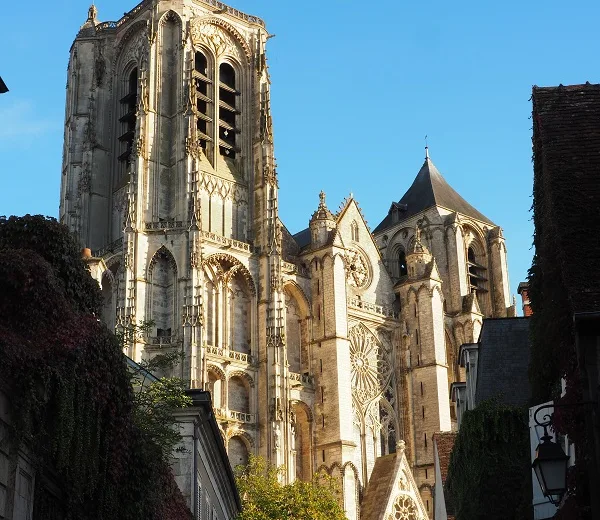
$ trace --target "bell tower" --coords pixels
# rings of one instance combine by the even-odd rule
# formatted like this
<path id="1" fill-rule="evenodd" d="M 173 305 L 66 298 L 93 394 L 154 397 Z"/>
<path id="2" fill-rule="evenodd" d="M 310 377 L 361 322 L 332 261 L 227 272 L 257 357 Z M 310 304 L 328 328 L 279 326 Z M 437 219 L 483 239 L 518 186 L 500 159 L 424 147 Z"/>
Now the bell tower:
<path id="1" fill-rule="evenodd" d="M 253 451 L 279 464 L 286 463 L 290 429 L 282 349 L 285 323 L 281 273 L 281 226 L 278 219 L 278 189 L 274 158 L 269 75 L 265 50 L 269 35 L 262 20 L 212 0 L 143 1 L 117 21 L 99 22 L 97 9 L 93 5 L 71 48 L 68 69 L 64 154 L 61 189 L 60 220 L 75 232 L 83 245 L 92 249 L 105 299 L 104 319 L 109 326 L 125 327 L 151 321 L 151 329 L 128 344 L 125 353 L 137 361 L 165 352 L 182 352 L 182 361 L 173 371 L 193 388 L 209 388 L 233 466 L 244 462 Z"/>

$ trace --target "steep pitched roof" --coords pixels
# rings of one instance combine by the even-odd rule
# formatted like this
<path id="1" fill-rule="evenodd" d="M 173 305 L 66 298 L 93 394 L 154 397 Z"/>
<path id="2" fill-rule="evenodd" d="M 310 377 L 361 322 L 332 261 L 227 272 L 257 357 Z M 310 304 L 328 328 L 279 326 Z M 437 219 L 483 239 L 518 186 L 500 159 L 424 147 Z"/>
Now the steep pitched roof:
<path id="1" fill-rule="evenodd" d="M 529 326 L 529 319 L 522 317 L 485 319 L 480 336 L 477 369 L 477 379 L 475 400 L 477 404 L 487 399 L 499 397 L 502 403 L 517 406 L 523 406 L 528 403 L 531 393 L 528 375 L 528 370 L 530 355 Z"/>
<path id="2" fill-rule="evenodd" d="M 439 206 L 466 215 L 495 226 L 490 220 L 472 206 L 453 189 L 446 181 L 428 156 L 411 186 L 398 203 L 393 203 L 388 214 L 375 229 L 374 234 L 390 227 L 394 224 L 392 215 L 393 211 L 399 211 L 400 221 L 409 218 L 418 213 L 434 206 Z"/>
<path id="3" fill-rule="evenodd" d="M 366 488 L 361 505 L 361 517 L 370 520 L 382 520 L 394 513 L 394 503 L 397 498 L 403 496 L 410 498 L 417 510 L 415 518 L 427 518 L 427 512 L 405 454 L 403 441 L 398 445 L 399 452 L 377 458 Z"/>
<path id="4" fill-rule="evenodd" d="M 393 492 L 393 485 L 396 478 L 396 463 L 397 453 L 377 458 L 370 478 L 367 487 L 361 507 L 361 517 L 371 519 L 378 519 L 382 517 L 385 512 L 389 498 L 390 493 Z"/>

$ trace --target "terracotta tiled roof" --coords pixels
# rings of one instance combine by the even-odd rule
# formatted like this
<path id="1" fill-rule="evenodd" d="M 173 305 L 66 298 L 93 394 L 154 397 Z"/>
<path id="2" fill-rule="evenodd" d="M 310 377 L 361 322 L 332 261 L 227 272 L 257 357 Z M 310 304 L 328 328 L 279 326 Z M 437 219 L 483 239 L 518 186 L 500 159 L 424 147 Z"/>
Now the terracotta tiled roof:
<path id="1" fill-rule="evenodd" d="M 439 461 L 442 480 L 442 483 L 445 483 L 448 471 L 451 453 L 456 439 L 457 433 L 455 432 L 438 432 L 434 434 L 434 442 L 436 443 Z"/>

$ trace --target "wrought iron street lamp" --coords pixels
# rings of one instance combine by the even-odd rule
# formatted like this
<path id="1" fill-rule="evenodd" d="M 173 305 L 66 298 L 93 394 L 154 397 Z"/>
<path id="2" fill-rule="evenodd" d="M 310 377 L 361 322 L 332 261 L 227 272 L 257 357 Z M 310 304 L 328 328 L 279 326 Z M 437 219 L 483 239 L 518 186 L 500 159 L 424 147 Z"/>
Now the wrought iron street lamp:
<path id="1" fill-rule="evenodd" d="M 552 441 L 552 437 L 548 433 L 548 428 L 552 423 L 552 418 L 553 414 L 545 414 L 541 422 L 537 419 L 537 415 L 540 410 L 556 407 L 554 405 L 545 405 L 536 409 L 534 413 L 534 421 L 540 426 L 544 427 L 544 434 L 541 438 L 536 450 L 536 457 L 532 464 L 533 469 L 539 482 L 542 492 L 554 505 L 558 505 L 567 488 L 567 471 L 569 456 L 567 456 L 560 445 Z"/>

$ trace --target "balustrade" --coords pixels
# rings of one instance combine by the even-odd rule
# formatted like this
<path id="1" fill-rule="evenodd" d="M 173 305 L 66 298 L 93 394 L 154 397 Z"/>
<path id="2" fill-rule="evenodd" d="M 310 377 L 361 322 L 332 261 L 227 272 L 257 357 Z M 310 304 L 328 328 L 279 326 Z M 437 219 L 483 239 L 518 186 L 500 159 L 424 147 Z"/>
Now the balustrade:
<path id="1" fill-rule="evenodd" d="M 348 306 L 352 308 L 359 309 L 368 312 L 380 315 L 385 317 L 398 318 L 398 313 L 392 307 L 380 305 L 369 302 L 367 302 L 357 298 L 348 298 Z"/>
<path id="2" fill-rule="evenodd" d="M 220 357 L 225 359 L 229 359 L 243 363 L 247 364 L 251 364 L 255 363 L 252 355 L 225 348 L 206 345 L 206 349 L 208 354 Z"/>
<path id="3" fill-rule="evenodd" d="M 254 414 L 236 411 L 234 410 L 229 410 L 225 408 L 214 408 L 213 410 L 217 419 L 222 420 L 232 420 L 243 423 L 250 424 L 255 424 L 256 420 L 256 415 Z"/>
<path id="4" fill-rule="evenodd" d="M 303 374 L 291 372 L 288 372 L 288 378 L 290 382 L 298 382 L 304 385 L 309 386 L 314 386 L 314 377 L 307 374 Z"/>

